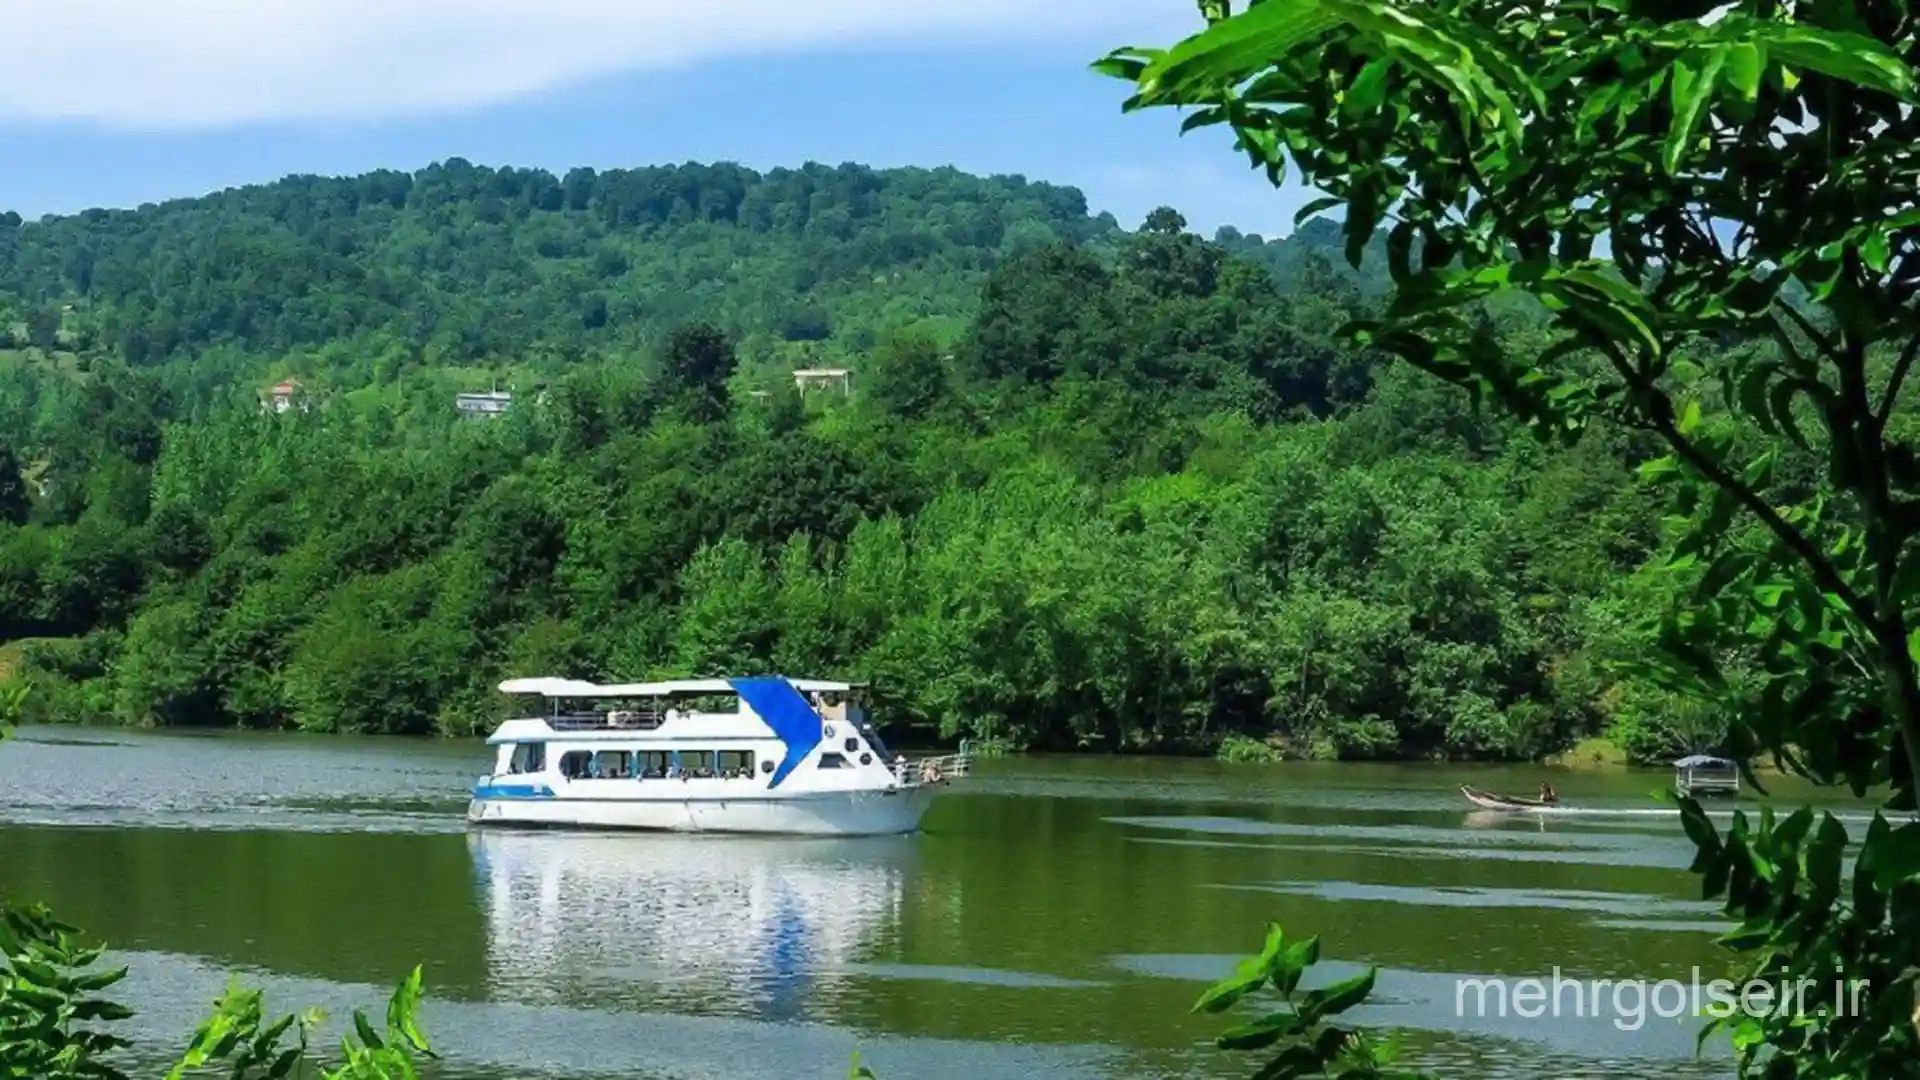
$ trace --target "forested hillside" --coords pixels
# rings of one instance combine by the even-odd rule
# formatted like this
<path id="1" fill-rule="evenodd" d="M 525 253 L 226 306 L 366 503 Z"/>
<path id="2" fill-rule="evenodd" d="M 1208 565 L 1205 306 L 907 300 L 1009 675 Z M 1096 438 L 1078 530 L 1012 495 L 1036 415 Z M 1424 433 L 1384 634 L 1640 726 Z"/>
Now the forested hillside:
<path id="1" fill-rule="evenodd" d="M 502 676 L 551 673 L 620 678 L 765 669 L 876 680 L 897 726 L 1021 747 L 1334 755 L 1536 755 L 1603 732 L 1646 754 L 1710 740 L 1717 723 L 1606 674 L 1667 577 L 1637 570 L 1657 544 L 1660 513 L 1632 474 L 1651 449 L 1624 432 L 1556 451 L 1424 375 L 1340 347 L 1333 333 L 1373 295 L 1318 222 L 1285 241 L 1191 235 L 1171 210 L 1128 233 L 1067 188 L 939 170 L 664 168 L 561 176 L 452 162 L 416 173 L 299 179 L 153 207 L 1 226 L 0 396 L 0 642 L 0 677 L 33 679 L 39 719 L 464 734 L 495 719 Z M 501 419 L 462 419 L 453 395 L 498 385 L 516 397 Z M 850 367 L 852 393 L 795 390 L 794 368 Z M 261 394 L 284 377 L 300 382 L 294 409 L 263 409 Z M 1488 315 L 1488 334 L 1534 333 L 1526 317 Z"/>
<path id="2" fill-rule="evenodd" d="M 976 291 L 981 274 L 1007 254 L 1061 240 L 1094 240 L 1116 231 L 1111 217 L 1091 218 L 1079 191 L 1011 178 L 987 180 L 953 171 L 810 167 L 763 175 L 731 164 L 570 173 L 481 168 L 457 159 L 416 173 L 379 172 L 346 179 L 305 177 L 132 211 L 102 211 L 10 228 L 0 219 L 0 289 L 18 298 L 19 315 L 40 344 L 52 343 L 58 330 L 140 365 L 191 359 L 226 346 L 252 354 L 315 349 L 364 379 L 406 362 L 567 361 L 597 349 L 634 348 L 657 342 L 661 328 L 698 316 L 747 339 L 754 349 L 793 357 L 867 349 L 884 329 L 924 320 L 951 331 L 958 299 Z"/>

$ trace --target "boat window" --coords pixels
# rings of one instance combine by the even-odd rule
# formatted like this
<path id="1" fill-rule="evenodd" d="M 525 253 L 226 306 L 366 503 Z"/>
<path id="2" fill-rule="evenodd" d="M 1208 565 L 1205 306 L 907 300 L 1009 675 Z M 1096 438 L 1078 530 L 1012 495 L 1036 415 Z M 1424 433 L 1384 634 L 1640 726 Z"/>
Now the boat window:
<path id="1" fill-rule="evenodd" d="M 520 743 L 513 748 L 509 771 L 514 774 L 535 773 L 544 771 L 546 767 L 545 743 Z"/>
<path id="2" fill-rule="evenodd" d="M 562 776 L 572 779 L 581 779 L 590 776 L 593 756 L 592 751 L 577 750 L 564 753 L 559 760 L 559 770 Z"/>
<path id="3" fill-rule="evenodd" d="M 848 767 L 846 758 L 838 753 L 828 753 L 821 755 L 817 766 L 822 769 L 839 769 Z"/>
<path id="4" fill-rule="evenodd" d="M 853 754 L 858 752 L 860 744 L 858 738 L 854 737 L 849 737 L 844 742 L 844 748 L 847 754 Z"/>
<path id="5" fill-rule="evenodd" d="M 604 750 L 596 753 L 594 764 L 596 777 L 604 779 L 623 779 L 631 777 L 631 753 L 623 750 Z"/>
<path id="6" fill-rule="evenodd" d="M 775 768 L 775 763 L 771 760 L 762 760 L 760 763 L 760 771 L 764 774 L 769 774 L 773 772 Z"/>
<path id="7" fill-rule="evenodd" d="M 754 753 L 750 751 L 719 751 L 718 756 L 718 769 L 721 776 L 728 779 L 751 776 L 754 769 Z"/>
<path id="8" fill-rule="evenodd" d="M 715 752 L 708 750 L 679 750 L 680 764 L 683 774 L 691 778 L 709 778 L 715 775 Z"/>
<path id="9" fill-rule="evenodd" d="M 637 754 L 641 777 L 651 779 L 665 778 L 671 763 L 669 753 L 664 751 L 645 751 Z"/>

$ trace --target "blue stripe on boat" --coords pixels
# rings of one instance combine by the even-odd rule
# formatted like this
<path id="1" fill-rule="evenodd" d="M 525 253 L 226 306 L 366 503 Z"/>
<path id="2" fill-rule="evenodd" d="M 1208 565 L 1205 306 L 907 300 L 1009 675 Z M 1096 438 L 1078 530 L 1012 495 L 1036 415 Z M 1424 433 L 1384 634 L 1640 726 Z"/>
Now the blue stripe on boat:
<path id="1" fill-rule="evenodd" d="M 552 798 L 556 795 L 551 788 L 545 785 L 520 784 L 492 785 L 483 784 L 475 787 L 473 795 L 478 799 L 535 799 Z"/>
<path id="2" fill-rule="evenodd" d="M 789 681 L 781 677 L 735 678 L 730 683 L 742 700 L 764 721 L 786 747 L 787 752 L 770 779 L 769 788 L 775 788 L 823 741 L 822 719 Z"/>

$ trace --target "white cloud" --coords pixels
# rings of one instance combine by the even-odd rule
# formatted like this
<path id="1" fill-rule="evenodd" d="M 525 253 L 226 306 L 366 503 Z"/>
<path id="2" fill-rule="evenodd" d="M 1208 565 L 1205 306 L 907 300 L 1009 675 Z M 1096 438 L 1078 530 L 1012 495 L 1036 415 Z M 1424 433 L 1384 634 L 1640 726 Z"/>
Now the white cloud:
<path id="1" fill-rule="evenodd" d="M 865 43 L 1002 42 L 1061 37 L 1107 45 L 1136 33 L 1178 34 L 1195 26 L 1189 0 L 511 0 L 0 0 L 0 19 L 9 47 L 0 69 L 0 120 L 86 119 L 121 127 L 174 130 L 262 121 L 387 118 L 486 105 L 623 71 L 664 68 L 704 60 Z"/>

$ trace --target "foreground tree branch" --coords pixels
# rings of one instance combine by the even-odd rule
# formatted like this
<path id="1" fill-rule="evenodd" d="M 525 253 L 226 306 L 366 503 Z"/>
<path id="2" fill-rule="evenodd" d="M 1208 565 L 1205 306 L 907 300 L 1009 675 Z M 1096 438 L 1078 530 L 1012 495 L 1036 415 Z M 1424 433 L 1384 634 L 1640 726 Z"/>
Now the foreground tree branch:
<path id="1" fill-rule="evenodd" d="M 1885 430 L 1920 344 L 1912 330 L 1910 238 L 1920 219 L 1920 93 L 1907 58 L 1920 55 L 1915 19 L 1895 0 L 1855 0 L 1841 10 L 1815 0 L 1739 0 L 1727 5 L 1626 2 L 1569 7 L 1546 0 L 1265 0 L 1235 16 L 1207 5 L 1207 28 L 1167 48 L 1121 48 L 1094 65 L 1133 86 L 1125 108 L 1191 108 L 1186 127 L 1229 125 L 1248 160 L 1276 181 L 1293 174 L 1326 195 L 1303 213 L 1342 209 L 1350 262 L 1383 248 L 1394 289 L 1383 313 L 1348 332 L 1478 394 L 1492 386 L 1508 409 L 1548 437 L 1573 439 L 1603 415 L 1658 433 L 1682 464 L 1684 509 L 1712 500 L 1674 551 L 1706 554 L 1698 587 L 1681 608 L 1656 615 L 1668 661 L 1648 655 L 1645 678 L 1682 666 L 1711 673 L 1717 656 L 1742 649 L 1764 659 L 1760 689 L 1741 709 L 1732 740 L 1743 757 L 1765 749 L 1817 782 L 1886 788 L 1888 806 L 1911 809 L 1920 762 L 1920 676 L 1906 612 L 1920 602 L 1920 580 L 1905 555 L 1917 514 L 1902 500 Z M 1693 868 L 1743 925 L 1724 940 L 1763 974 L 1870 977 L 1881 1008 L 1868 1015 L 1743 1021 L 1738 1056 L 1742 1076 L 1846 1078 L 1909 1074 L 1920 1047 L 1911 1019 L 1920 945 L 1890 913 L 1891 895 L 1920 883 L 1920 825 L 1876 821 L 1860 848 L 1850 906 L 1838 905 L 1845 827 L 1807 812 L 1721 833 L 1687 800 L 1682 818 L 1700 853 Z M 1775 505 L 1766 476 L 1770 455 L 1734 461 L 1735 439 L 1697 438 L 1698 404 L 1677 419 L 1662 383 L 1722 387 L 1726 424 L 1825 458 L 1825 485 L 1803 505 Z M 1485 301 L 1516 292 L 1543 304 L 1564 342 L 1537 356 L 1516 355 L 1474 330 Z M 1758 334 L 1778 350 L 1674 359 L 1675 341 L 1752 340 Z M 1867 387 L 1867 357 L 1895 340 L 1903 346 L 1877 408 Z M 1828 437 L 1817 446 L 1800 435 L 1795 410 L 1803 397 L 1817 407 Z M 1734 520 L 1743 510 L 1776 541 L 1762 552 L 1743 545 Z M 1588 349 L 1606 356 L 1625 385 L 1593 388 Z M 1737 227 L 1731 250 L 1714 240 L 1714 222 Z M 1592 256 L 1603 235 L 1613 257 Z"/>

